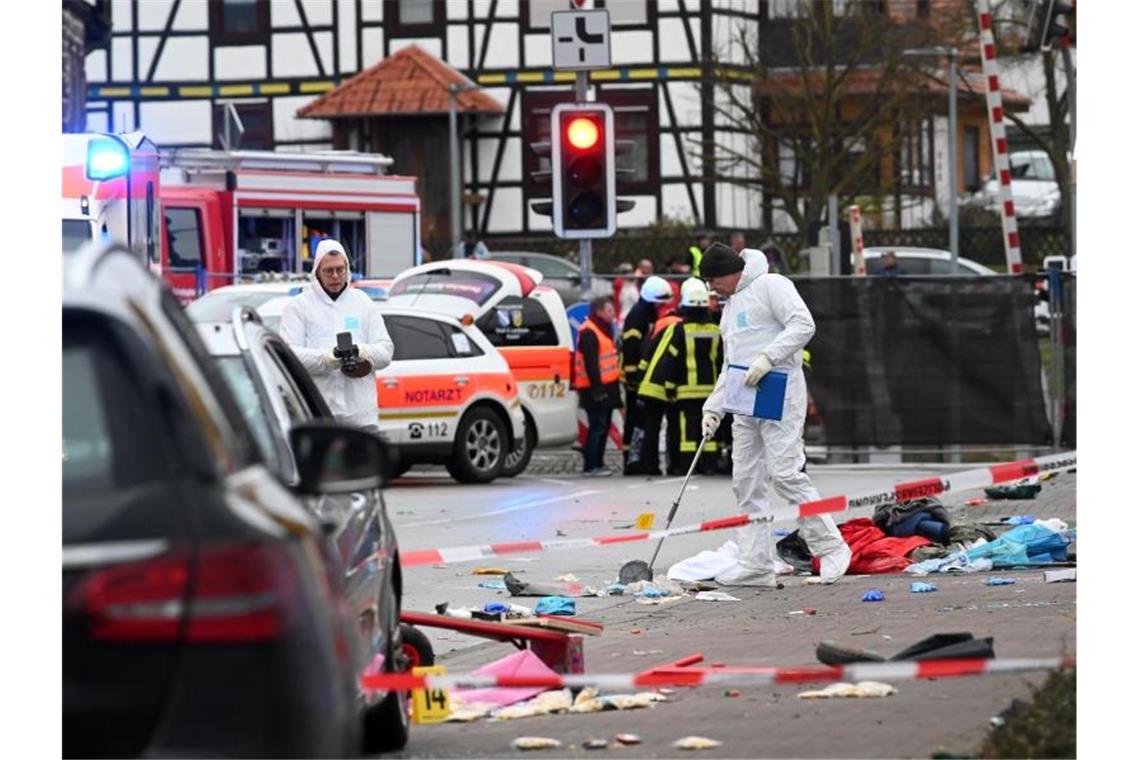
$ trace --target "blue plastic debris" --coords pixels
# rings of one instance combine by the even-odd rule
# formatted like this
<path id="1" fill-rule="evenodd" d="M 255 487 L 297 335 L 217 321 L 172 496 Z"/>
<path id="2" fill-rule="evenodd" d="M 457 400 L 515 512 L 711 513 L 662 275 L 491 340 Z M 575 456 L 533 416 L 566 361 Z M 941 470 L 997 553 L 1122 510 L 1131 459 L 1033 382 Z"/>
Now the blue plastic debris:
<path id="1" fill-rule="evenodd" d="M 646 586 L 640 595 L 646 598 L 654 599 L 655 598 L 661 598 L 666 596 L 665 592 L 654 586 Z"/>
<path id="2" fill-rule="evenodd" d="M 881 590 L 873 589 L 865 592 L 862 597 L 862 602 L 875 602 L 882 601 L 886 598 Z"/>
<path id="3" fill-rule="evenodd" d="M 993 576 L 986 579 L 986 586 L 992 586 L 1011 585 L 1016 583 L 1015 579 L 1004 577 Z"/>
<path id="4" fill-rule="evenodd" d="M 1007 518 L 1004 522 L 1005 524 L 1017 526 L 1035 523 L 1036 519 L 1033 515 L 1016 515 Z"/>
<path id="5" fill-rule="evenodd" d="M 477 584 L 479 588 L 495 590 L 507 590 L 506 583 L 502 580 L 491 580 L 489 581 L 483 581 Z"/>
<path id="6" fill-rule="evenodd" d="M 784 529 L 775 529 L 772 531 L 772 535 L 778 537 L 785 537 L 790 535 L 791 531 Z"/>
<path id="7" fill-rule="evenodd" d="M 932 584 L 921 582 L 912 582 L 911 587 L 911 593 L 929 593 L 937 590 L 936 586 Z"/>
<path id="8" fill-rule="evenodd" d="M 540 599 L 535 608 L 535 613 L 541 615 L 557 615 L 572 616 L 576 614 L 575 603 L 573 599 L 565 597 L 555 596 L 548 596 Z"/>
<path id="9" fill-rule="evenodd" d="M 611 595 L 622 595 L 627 585 L 619 583 L 612 583 L 607 589 L 607 593 Z"/>
<path id="10" fill-rule="evenodd" d="M 484 605 L 483 612 L 494 614 L 501 613 L 506 614 L 509 610 L 511 605 L 500 602 L 489 602 Z"/>

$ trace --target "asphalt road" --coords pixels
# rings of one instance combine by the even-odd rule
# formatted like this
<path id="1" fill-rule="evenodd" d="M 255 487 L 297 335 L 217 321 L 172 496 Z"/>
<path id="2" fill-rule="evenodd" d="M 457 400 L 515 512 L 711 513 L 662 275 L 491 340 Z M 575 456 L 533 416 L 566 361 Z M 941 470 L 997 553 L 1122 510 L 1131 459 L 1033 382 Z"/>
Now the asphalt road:
<path id="1" fill-rule="evenodd" d="M 1013 586 L 985 587 L 985 576 L 938 577 L 934 594 L 911 594 L 909 575 L 847 577 L 832 587 L 805 585 L 802 578 L 786 577 L 784 590 L 769 592 L 732 590 L 742 601 L 713 603 L 688 600 L 655 607 L 627 597 L 578 598 L 578 617 L 605 623 L 605 634 L 585 639 L 587 673 L 630 673 L 701 651 L 709 662 L 787 667 L 815 663 L 815 644 L 825 638 L 890 654 L 934 632 L 968 631 L 979 637 L 993 636 L 998 657 L 1050 657 L 1075 654 L 1076 584 L 1044 584 L 1040 571 L 1022 571 Z M 725 742 L 707 754 L 719 757 L 926 757 L 940 749 L 963 753 L 975 750 L 994 715 L 1046 677 L 1044 673 L 898 682 L 899 694 L 882 699 L 799 700 L 796 693 L 815 686 L 785 686 L 742 689 L 739 698 L 726 697 L 715 687 L 678 691 L 668 702 L 646 710 L 540 717 L 512 721 L 416 726 L 403 757 L 464 757 L 514 754 L 509 742 L 521 735 L 549 736 L 563 741 L 562 749 L 542 752 L 556 757 L 586 754 L 580 743 L 593 737 L 612 740 L 609 751 L 635 757 L 674 757 L 689 754 L 671 747 L 674 740 L 695 733 Z M 387 499 L 403 551 L 517 540 L 608 535 L 628 531 L 639 513 L 655 512 L 661 528 L 682 478 L 605 478 L 524 476 L 479 487 L 455 485 L 441 470 L 414 471 L 390 486 Z M 571 572 L 586 584 L 602 587 L 613 581 L 623 561 L 648 557 L 654 545 L 642 542 L 586 550 L 551 552 L 472 563 L 406 569 L 404 608 L 431 612 L 440 601 L 459 607 L 507 600 L 506 593 L 479 588 L 471 568 L 483 564 L 509 568 L 524 580 L 547 581 Z M 1061 518 L 1075 525 L 1075 475 L 1065 474 L 1049 482 L 1036 501 L 990 503 L 980 507 L 961 506 L 978 492 L 953 495 L 945 499 L 956 519 L 988 520 L 1012 513 Z M 946 469 L 819 466 L 810 470 L 822 495 L 846 493 L 937 474 Z M 514 651 L 512 646 L 428 628 L 438 661 L 454 673 L 467 672 Z M 693 476 L 674 521 L 677 526 L 737 513 L 728 478 Z M 660 574 L 673 562 L 734 537 L 733 530 L 667 540 L 656 565 Z M 613 748 L 615 733 L 638 733 L 644 742 L 636 747 Z M 861 603 L 861 595 L 872 587 L 887 595 L 883 603 Z M 818 610 L 814 616 L 788 614 L 807 607 Z M 511 600 L 533 606 L 534 598 Z M 864 509 L 846 517 L 870 516 Z"/>

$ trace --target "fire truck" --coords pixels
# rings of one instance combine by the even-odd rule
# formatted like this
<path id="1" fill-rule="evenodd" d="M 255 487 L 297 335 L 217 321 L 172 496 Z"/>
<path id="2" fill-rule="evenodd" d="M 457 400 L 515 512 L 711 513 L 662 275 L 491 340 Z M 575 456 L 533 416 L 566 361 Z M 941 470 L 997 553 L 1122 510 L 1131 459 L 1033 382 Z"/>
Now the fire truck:
<path id="1" fill-rule="evenodd" d="M 63 134 L 62 194 L 63 198 L 62 219 L 63 248 L 65 253 L 75 250 L 89 240 L 111 238 L 126 244 L 143 264 L 156 268 L 158 260 L 159 198 L 159 152 L 155 144 L 140 132 L 121 134 L 81 133 Z"/>
<path id="2" fill-rule="evenodd" d="M 381 155 L 342 151 L 291 153 L 261 151 L 184 149 L 162 152 L 162 272 L 177 297 L 185 303 L 214 288 L 258 279 L 268 273 L 302 273 L 310 271 L 317 242 L 325 236 L 339 240 L 351 257 L 353 273 L 368 277 L 390 277 L 421 262 L 419 228 L 420 202 L 413 177 L 385 174 L 393 159 Z"/>

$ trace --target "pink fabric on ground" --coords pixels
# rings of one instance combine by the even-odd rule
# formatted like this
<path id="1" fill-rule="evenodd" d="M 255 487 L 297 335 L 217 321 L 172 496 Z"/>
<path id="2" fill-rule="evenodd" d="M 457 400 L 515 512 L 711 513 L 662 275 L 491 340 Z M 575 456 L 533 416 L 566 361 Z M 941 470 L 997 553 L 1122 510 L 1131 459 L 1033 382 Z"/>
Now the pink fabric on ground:
<path id="1" fill-rule="evenodd" d="M 513 676 L 538 676 L 558 675 L 529 649 L 522 650 L 483 666 L 473 672 L 474 675 Z M 468 704 L 476 703 L 487 704 L 503 707 L 523 701 L 547 690 L 543 687 L 517 688 L 501 688 L 494 687 L 479 689 L 457 689 L 452 692 Z"/>

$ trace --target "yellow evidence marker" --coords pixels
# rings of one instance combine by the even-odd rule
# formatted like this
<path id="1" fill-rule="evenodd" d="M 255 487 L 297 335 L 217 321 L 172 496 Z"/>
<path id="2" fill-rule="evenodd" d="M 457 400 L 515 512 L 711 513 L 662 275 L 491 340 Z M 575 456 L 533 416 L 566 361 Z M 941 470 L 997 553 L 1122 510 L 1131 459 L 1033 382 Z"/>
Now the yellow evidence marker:
<path id="1" fill-rule="evenodd" d="M 413 689 L 411 694 L 412 700 L 412 722 L 418 724 L 426 724 L 442 722 L 450 715 L 451 709 L 448 692 L 443 689 Z M 443 666 L 431 666 L 429 667 L 415 667 L 411 670 L 413 675 L 446 675 L 447 669 Z"/>

